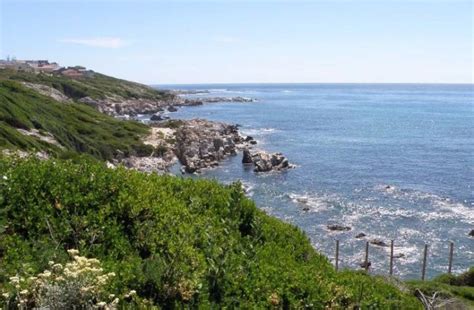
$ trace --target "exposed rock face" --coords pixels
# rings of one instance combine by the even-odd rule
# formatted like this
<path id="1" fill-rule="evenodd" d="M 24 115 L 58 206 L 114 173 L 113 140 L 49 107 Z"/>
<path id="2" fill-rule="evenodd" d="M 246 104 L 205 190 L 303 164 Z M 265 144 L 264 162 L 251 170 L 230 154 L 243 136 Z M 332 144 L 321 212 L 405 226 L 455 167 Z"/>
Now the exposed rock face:
<path id="1" fill-rule="evenodd" d="M 49 86 L 41 84 L 37 84 L 26 82 L 22 82 L 23 85 L 29 88 L 34 90 L 39 93 L 46 96 L 50 97 L 55 100 L 60 102 L 67 103 L 72 103 L 73 101 L 68 97 L 58 90 Z"/>
<path id="2" fill-rule="evenodd" d="M 347 231 L 351 230 L 351 227 L 335 224 L 333 225 L 327 225 L 327 228 L 332 231 Z"/>
<path id="3" fill-rule="evenodd" d="M 32 129 L 28 130 L 17 128 L 17 131 L 24 135 L 31 136 L 36 138 L 40 140 L 54 145 L 62 149 L 64 148 L 55 138 L 51 133 L 47 132 L 41 132 L 37 129 Z"/>
<path id="4" fill-rule="evenodd" d="M 125 99 L 119 96 L 112 97 L 109 97 L 105 99 L 95 99 L 90 97 L 86 97 L 79 99 L 80 102 L 85 103 L 97 109 L 101 112 L 113 116 L 119 116 L 124 115 L 135 116 L 139 114 L 153 114 L 162 111 L 166 107 L 174 104 L 178 104 L 182 101 L 178 98 L 173 98 L 165 100 L 154 100 L 142 98 L 134 99 Z"/>
<path id="5" fill-rule="evenodd" d="M 288 162 L 288 159 L 280 153 L 275 153 L 271 154 L 261 151 L 254 153 L 256 154 L 251 154 L 249 150 L 245 149 L 243 154 L 243 158 L 242 162 L 246 164 L 253 163 L 255 167 L 254 170 L 256 172 L 260 172 L 279 171 L 294 167 Z M 247 140 L 251 145 L 254 140 Z"/>
<path id="6" fill-rule="evenodd" d="M 214 122 L 198 119 L 185 121 L 181 127 L 176 130 L 176 154 L 184 168 L 186 172 L 191 173 L 198 172 L 200 169 L 217 166 L 219 161 L 230 155 L 235 155 L 237 149 L 242 149 L 245 145 L 245 141 L 240 135 L 236 126 L 218 122 Z"/>
<path id="7" fill-rule="evenodd" d="M 114 164 L 122 164 L 128 168 L 146 172 L 151 172 L 164 173 L 168 172 L 169 167 L 173 165 L 177 160 L 177 159 L 174 153 L 174 146 L 172 142 L 174 140 L 175 130 L 170 128 L 152 127 L 151 126 L 149 135 L 142 140 L 144 144 L 152 146 L 154 149 L 153 153 L 149 156 L 141 157 L 134 156 L 126 157 L 118 156 L 114 162 Z"/>
<path id="8" fill-rule="evenodd" d="M 248 148 L 245 148 L 243 151 L 243 156 L 242 163 L 247 164 L 253 164 L 253 162 L 251 154 Z"/>
<path id="9" fill-rule="evenodd" d="M 166 172 L 170 164 L 168 161 L 163 158 L 159 157 L 153 157 L 151 156 L 147 157 L 143 157 L 129 156 L 131 157 L 124 158 L 121 162 L 124 166 L 128 168 L 151 173 L 151 172 L 164 173 Z"/>

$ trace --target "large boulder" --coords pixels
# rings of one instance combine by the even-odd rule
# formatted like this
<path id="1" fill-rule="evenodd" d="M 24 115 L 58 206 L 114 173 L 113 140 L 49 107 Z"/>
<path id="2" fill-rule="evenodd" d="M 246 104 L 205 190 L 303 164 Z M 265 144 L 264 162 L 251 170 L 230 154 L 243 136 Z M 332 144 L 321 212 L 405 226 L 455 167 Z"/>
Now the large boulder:
<path id="1" fill-rule="evenodd" d="M 255 166 L 254 171 L 257 172 L 268 172 L 273 170 L 275 171 L 279 171 L 291 168 L 291 166 L 286 158 L 280 153 L 275 153 L 271 154 L 261 151 L 251 155 L 251 159 Z M 249 163 L 249 159 L 248 156 L 250 152 L 244 152 L 245 162 L 243 158 L 243 163 Z"/>
<path id="2" fill-rule="evenodd" d="M 162 115 L 160 113 L 157 113 L 153 114 L 150 118 L 151 121 L 159 121 L 163 120 Z"/>
<path id="3" fill-rule="evenodd" d="M 248 148 L 245 148 L 243 151 L 243 156 L 242 163 L 245 164 L 253 164 L 253 162 L 251 154 Z"/>

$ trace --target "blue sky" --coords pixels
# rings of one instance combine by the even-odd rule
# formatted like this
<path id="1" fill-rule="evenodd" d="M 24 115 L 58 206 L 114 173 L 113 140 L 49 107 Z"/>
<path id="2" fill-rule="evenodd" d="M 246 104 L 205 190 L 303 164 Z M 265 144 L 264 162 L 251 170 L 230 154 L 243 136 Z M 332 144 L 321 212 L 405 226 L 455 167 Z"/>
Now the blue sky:
<path id="1" fill-rule="evenodd" d="M 237 1 L 112 1 L 76 1 L 0 0 L 0 57 L 14 56 L 18 59 L 47 59 L 57 61 L 63 65 L 84 65 L 94 70 L 122 78 L 152 84 L 185 83 L 303 82 L 382 82 L 473 83 L 473 9 L 471 1 L 395 1 Z"/>

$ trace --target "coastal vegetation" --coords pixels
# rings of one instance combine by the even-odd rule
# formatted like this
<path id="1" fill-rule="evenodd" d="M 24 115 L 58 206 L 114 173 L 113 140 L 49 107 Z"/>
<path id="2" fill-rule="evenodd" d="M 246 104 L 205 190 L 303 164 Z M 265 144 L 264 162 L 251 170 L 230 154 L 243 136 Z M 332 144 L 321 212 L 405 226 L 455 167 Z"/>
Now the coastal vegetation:
<path id="1" fill-rule="evenodd" d="M 132 121 L 122 121 L 101 113 L 85 104 L 70 104 L 62 103 L 29 89 L 17 82 L 9 80 L 0 80 L 0 149 L 39 151 L 45 151 L 55 155 L 68 156 L 81 153 L 88 154 L 99 159 L 111 159 L 119 152 L 126 154 L 149 155 L 152 151 L 149 146 L 144 145 L 140 138 L 149 131 L 148 126 Z M 52 141 L 45 141 L 42 137 L 51 137 Z"/>
<path id="2" fill-rule="evenodd" d="M 154 89 L 144 85 L 116 78 L 95 72 L 91 75 L 80 78 L 72 78 L 57 74 L 46 74 L 42 73 L 36 74 L 32 73 L 6 69 L 0 69 L 0 80 L 11 80 L 19 82 L 25 82 L 44 85 L 51 87 L 61 92 L 68 97 L 77 100 L 87 97 L 95 99 L 105 99 L 109 97 L 114 97 L 119 96 L 125 99 L 137 99 L 164 100 L 174 97 L 171 93 Z"/>
<path id="3" fill-rule="evenodd" d="M 161 308 L 191 307 L 266 308 L 324 308 L 421 309 L 422 305 L 415 296 L 438 294 L 443 299 L 456 298 L 468 306 L 474 303 L 473 270 L 459 276 L 443 276 L 427 282 L 411 281 L 407 283 L 354 271 L 335 272 L 328 259 L 316 251 L 302 231 L 262 212 L 243 193 L 241 184 L 224 185 L 208 180 L 197 180 L 141 173 L 123 168 L 109 169 L 104 162 L 122 157 L 163 156 L 179 143 L 187 162 L 195 157 L 188 154 L 199 154 L 205 140 L 213 158 L 221 156 L 212 152 L 213 145 L 236 140 L 239 136 L 235 126 L 202 120 L 185 121 L 173 120 L 164 121 L 154 128 L 156 139 L 167 144 L 144 144 L 144 137 L 150 134 L 150 127 L 138 122 L 114 118 L 81 101 L 85 97 L 101 100 L 117 96 L 129 100 L 150 100 L 165 104 L 173 95 L 138 84 L 108 77 L 98 73 L 79 79 L 49 74 L 38 74 L 0 70 L 0 156 L 0 161 L 0 307 L 47 307 L 51 309 L 63 309 L 68 305 L 102 308 L 139 307 L 157 306 Z M 67 100 L 45 94 L 25 84 L 44 85 L 64 95 Z M 17 151 L 29 153 L 46 152 L 50 160 L 41 160 L 32 155 L 22 159 L 15 156 Z M 179 132 L 176 137 L 165 132 Z M 234 153 L 236 148 L 229 148 L 228 153 Z"/>
<path id="4" fill-rule="evenodd" d="M 0 261 L 0 289 L 3 293 L 2 302 L 12 304 L 17 300 L 15 287 L 11 282 L 11 276 L 26 279 L 51 270 L 50 261 L 63 267 L 71 263 L 68 251 L 78 250 L 81 256 L 98 260 L 105 274 L 113 273 L 99 293 L 123 297 L 133 291 L 137 293 L 133 299 L 119 298 L 118 305 L 134 304 L 155 305 L 166 308 L 181 306 L 203 307 L 222 306 L 246 308 L 349 308 L 420 309 L 421 305 L 414 296 L 400 290 L 380 277 L 374 277 L 361 272 L 345 271 L 337 274 L 325 256 L 316 252 L 303 232 L 295 227 L 269 216 L 257 209 L 252 201 L 245 197 L 240 184 L 224 186 L 209 180 L 196 180 L 142 173 L 122 168 L 110 169 L 95 160 L 49 160 L 4 158 L 0 162 Z M 111 302 L 92 297 L 82 302 Z M 33 304 L 36 299 L 27 299 Z"/>

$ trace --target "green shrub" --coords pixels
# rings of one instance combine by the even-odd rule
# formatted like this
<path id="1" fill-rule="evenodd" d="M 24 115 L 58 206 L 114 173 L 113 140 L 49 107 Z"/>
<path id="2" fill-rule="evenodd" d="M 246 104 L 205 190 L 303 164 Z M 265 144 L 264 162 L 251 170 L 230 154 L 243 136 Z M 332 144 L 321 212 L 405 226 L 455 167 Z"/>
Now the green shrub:
<path id="1" fill-rule="evenodd" d="M 49 260 L 65 265 L 68 261 L 67 249 L 79 249 L 82 256 L 99 258 L 105 271 L 114 273 L 106 292 L 120 297 L 134 289 L 137 293 L 136 300 L 142 305 L 157 305 L 164 308 L 172 308 L 181 306 L 206 308 L 219 307 L 252 309 L 259 308 L 295 308 L 334 309 L 359 307 L 378 309 L 421 309 L 417 300 L 378 278 L 351 272 L 336 273 L 326 258 L 315 251 L 306 236 L 298 229 L 266 215 L 257 209 L 252 201 L 245 197 L 239 184 L 224 186 L 209 180 L 196 180 L 167 176 L 149 175 L 120 168 L 112 170 L 91 160 L 56 161 L 40 161 L 32 158 L 25 160 L 0 159 L 0 166 L 0 274 L 0 289 L 9 286 L 9 276 L 22 273 L 36 274 L 48 268 Z"/>

